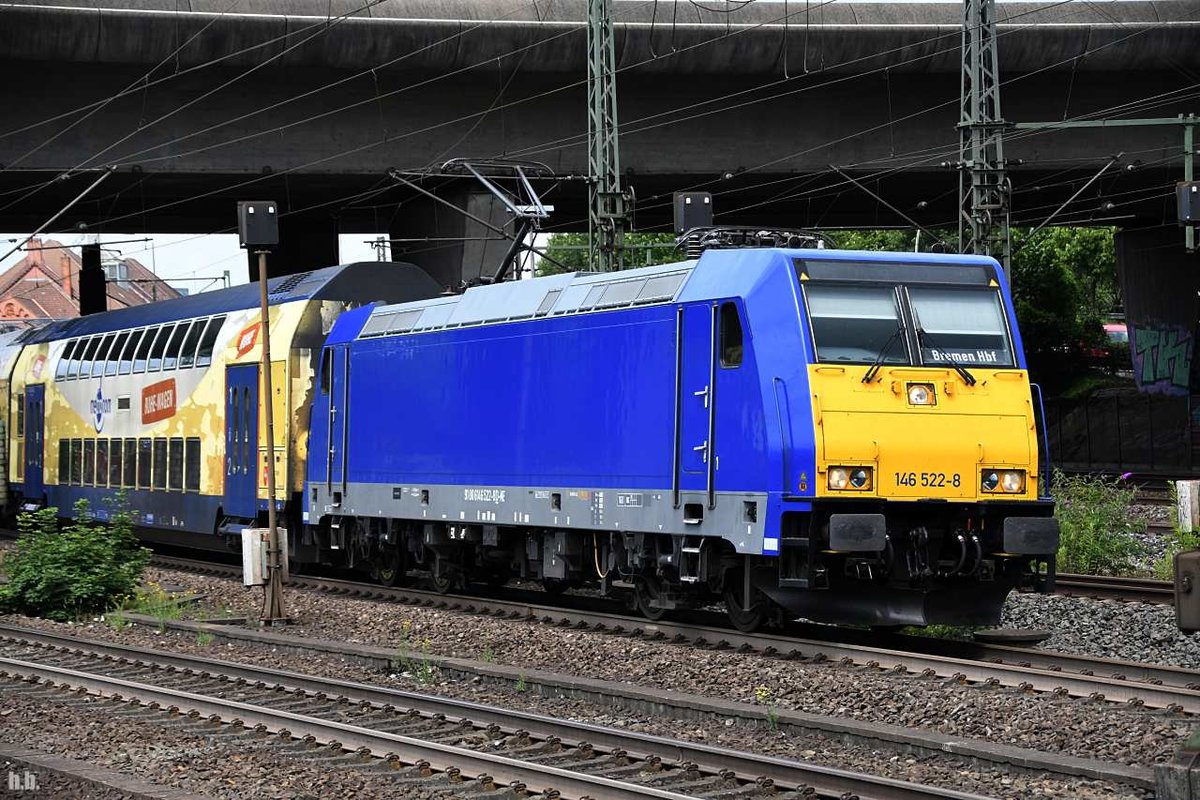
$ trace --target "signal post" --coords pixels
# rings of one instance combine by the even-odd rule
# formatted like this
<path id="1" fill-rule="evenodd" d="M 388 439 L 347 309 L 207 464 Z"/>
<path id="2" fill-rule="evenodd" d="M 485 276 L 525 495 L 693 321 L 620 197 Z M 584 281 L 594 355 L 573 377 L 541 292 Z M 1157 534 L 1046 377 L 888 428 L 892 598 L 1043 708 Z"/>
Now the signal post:
<path id="1" fill-rule="evenodd" d="M 261 577 L 265 592 L 261 622 L 269 625 L 286 623 L 288 619 L 284 604 L 282 587 L 287 557 L 277 526 L 274 423 L 273 418 L 273 393 L 270 348 L 267 254 L 279 244 L 277 205 L 271 201 L 242 201 L 238 205 L 239 238 L 241 247 L 253 251 L 258 257 L 258 278 L 260 294 L 260 324 L 262 339 L 261 368 L 263 395 L 262 399 L 267 441 L 267 467 L 266 471 L 268 520 L 266 540 L 266 574 Z M 255 542 L 248 547 L 243 541 L 244 562 L 249 566 L 254 560 Z M 259 581 L 249 568 L 243 580 L 248 585 L 257 585 Z M 252 529 L 243 533 L 243 537 L 258 537 L 260 532 Z"/>

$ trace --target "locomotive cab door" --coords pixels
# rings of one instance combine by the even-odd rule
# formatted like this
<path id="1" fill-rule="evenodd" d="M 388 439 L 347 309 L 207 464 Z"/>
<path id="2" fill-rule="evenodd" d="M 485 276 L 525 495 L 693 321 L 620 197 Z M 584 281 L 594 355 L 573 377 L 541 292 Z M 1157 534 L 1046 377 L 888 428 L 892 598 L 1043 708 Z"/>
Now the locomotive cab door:
<path id="1" fill-rule="evenodd" d="M 714 388 L 715 321 L 715 306 L 699 304 L 683 307 L 679 316 L 677 402 L 678 423 L 676 429 L 676 506 L 680 503 L 679 493 L 706 492 L 708 508 L 713 508 L 713 476 L 714 472 L 713 429 L 715 406 Z M 685 522 L 701 522 L 693 515 L 685 515 Z"/>
<path id="2" fill-rule="evenodd" d="M 226 372 L 226 409 L 224 511 L 227 516 L 249 519 L 256 518 L 258 510 L 257 493 L 259 387 L 259 364 L 229 365 Z"/>
<path id="3" fill-rule="evenodd" d="M 335 506 L 339 504 L 347 489 L 347 450 L 349 391 L 349 349 L 347 344 L 337 344 L 329 347 L 325 357 L 329 359 L 330 375 L 329 410 L 327 425 L 329 446 L 326 467 L 326 489 Z"/>
<path id="4" fill-rule="evenodd" d="M 39 502 L 44 494 L 44 385 L 36 384 L 25 387 L 24 401 L 25 407 L 23 432 L 25 448 L 24 459 L 24 487 L 23 494 L 26 501 Z"/>

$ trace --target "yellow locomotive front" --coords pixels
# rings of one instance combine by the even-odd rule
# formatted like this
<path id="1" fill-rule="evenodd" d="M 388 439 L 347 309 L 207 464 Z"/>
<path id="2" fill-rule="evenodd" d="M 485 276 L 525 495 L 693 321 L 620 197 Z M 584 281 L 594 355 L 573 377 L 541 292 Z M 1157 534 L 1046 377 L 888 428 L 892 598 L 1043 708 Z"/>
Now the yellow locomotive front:
<path id="1" fill-rule="evenodd" d="M 996 623 L 1003 599 L 1013 588 L 1043 590 L 1051 585 L 1058 533 L 1051 500 L 1040 496 L 1044 478 L 1039 462 L 1038 417 L 1010 303 L 998 265 L 988 259 L 962 257 L 967 263 L 801 263 L 797 266 L 811 355 L 807 371 L 812 406 L 814 455 L 813 502 L 804 537 L 818 544 L 802 566 L 810 587 L 827 589 L 852 619 L 873 624 Z"/>

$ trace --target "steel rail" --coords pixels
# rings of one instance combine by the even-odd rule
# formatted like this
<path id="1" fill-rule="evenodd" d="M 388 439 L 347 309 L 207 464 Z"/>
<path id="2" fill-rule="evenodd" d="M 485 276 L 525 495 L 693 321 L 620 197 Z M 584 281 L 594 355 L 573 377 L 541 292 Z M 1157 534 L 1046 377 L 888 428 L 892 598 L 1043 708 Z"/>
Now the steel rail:
<path id="1" fill-rule="evenodd" d="M 1200 684 L 1194 670 L 1005 646 L 926 639 L 913 636 L 878 637 L 894 647 L 888 647 L 782 634 L 744 633 L 735 630 L 668 620 L 652 621 L 631 615 L 541 605 L 481 597 L 449 595 L 419 589 L 395 588 L 292 574 L 291 583 L 340 593 L 396 599 L 420 606 L 517 619 L 536 619 L 550 624 L 580 626 L 617 633 L 640 631 L 642 635 L 717 647 L 745 648 L 764 653 L 838 661 L 900 672 L 924 672 L 969 683 L 1000 684 L 1030 690 L 1200 714 Z M 202 571 L 240 574 L 238 568 L 193 561 Z M 851 637 L 862 633 L 823 626 L 832 635 Z M 178 559 L 163 559 L 162 563 L 185 563 Z"/>
<path id="2" fill-rule="evenodd" d="M 700 771 L 713 774 L 730 773 L 739 780 L 751 784 L 768 778 L 778 786 L 809 787 L 822 796 L 841 797 L 848 795 L 874 800 L 981 800 L 977 795 L 812 764 L 674 740 L 458 700 L 199 657 L 80 639 L 4 625 L 0 631 L 10 642 L 25 641 L 64 651 L 71 655 L 88 655 L 124 661 L 151 668 L 164 666 L 249 682 L 293 694 L 296 690 L 379 707 L 401 707 L 430 719 L 440 714 L 448 723 L 468 723 L 475 727 L 495 726 L 508 735 L 523 731 L 539 739 L 556 738 L 572 748 L 587 745 L 600 752 L 622 751 L 636 760 L 660 759 L 663 763 L 694 763 Z M 179 692 L 189 701 L 207 696 L 156 687 L 156 691 Z M 456 751 L 445 765 L 462 767 Z M 488 762 L 484 771 L 496 779 L 500 774 Z M 27 660 L 0 657 L 0 663 L 16 662 L 30 664 Z M 438 762 L 424 754 L 420 755 L 438 770 Z M 348 746 L 342 730 L 337 730 L 338 741 Z M 439 744 L 438 751 L 464 750 Z M 39 664 L 39 668 L 65 670 L 58 666 Z M 124 684 L 134 683 L 126 678 L 112 678 Z M 647 795 L 660 799 L 673 793 Z M 222 713 L 196 708 L 200 713 Z M 378 751 L 380 744 L 364 745 Z M 237 709 L 244 723 L 248 719 Z"/>
<path id="3" fill-rule="evenodd" d="M 1172 582 L 1152 579 L 1061 573 L 1056 576 L 1055 591 L 1060 594 L 1075 596 L 1085 596 L 1124 601 L 1141 602 L 1157 604 L 1174 604 L 1174 586 Z"/>
<path id="4" fill-rule="evenodd" d="M 99 696 L 132 695 L 145 704 L 156 703 L 163 707 L 191 710 L 215 720 L 238 719 L 250 726 L 261 725 L 268 730 L 286 730 L 294 736 L 312 736 L 318 740 L 337 741 L 344 749 L 377 751 L 383 748 L 403 752 L 405 761 L 427 761 L 431 769 L 440 772 L 457 769 L 467 776 L 489 775 L 498 783 L 542 783 L 567 797 L 600 800 L 637 800 L 645 797 L 660 800 L 684 800 L 690 796 L 651 787 L 583 774 L 560 768 L 418 739 L 268 707 L 160 687 L 134 681 L 4 657 L 0 657 L 0 676 L 31 677 L 76 689 L 82 688 Z"/>

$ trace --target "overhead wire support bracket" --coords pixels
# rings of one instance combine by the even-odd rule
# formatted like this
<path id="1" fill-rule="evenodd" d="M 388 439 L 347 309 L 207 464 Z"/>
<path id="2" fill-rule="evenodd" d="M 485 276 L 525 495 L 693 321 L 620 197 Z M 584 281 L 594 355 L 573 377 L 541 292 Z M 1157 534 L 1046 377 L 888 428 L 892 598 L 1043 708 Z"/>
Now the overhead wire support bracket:
<path id="1" fill-rule="evenodd" d="M 519 227 L 517 233 L 511 233 L 437 195 L 409 178 L 400 170 L 394 168 L 387 171 L 389 178 L 462 215 L 510 241 L 510 247 L 497 272 L 485 282 L 493 283 L 505 280 L 509 269 L 520 252 L 525 251 L 534 253 L 567 271 L 571 270 L 539 249 L 525 243 L 525 236 L 532 229 Z M 518 220 L 532 224 L 538 221 L 538 217 L 526 216 Z M 543 210 L 549 211 L 553 209 L 541 203 Z"/>
<path id="2" fill-rule="evenodd" d="M 1195 142 L 1195 128 L 1200 125 L 1200 116 L 1191 113 L 1165 118 L 1135 118 L 1055 121 L 1043 122 L 1024 122 L 1014 123 L 1011 127 L 1018 130 L 1060 130 L 1134 127 L 1183 126 L 1183 182 L 1191 182 L 1196 178 L 1194 169 L 1196 153 Z M 1186 251 L 1193 252 L 1197 251 L 1197 230 L 1191 226 L 1186 226 L 1184 232 Z"/>

